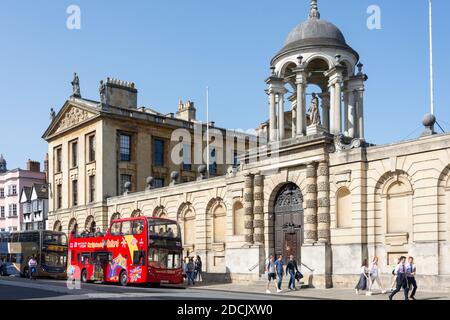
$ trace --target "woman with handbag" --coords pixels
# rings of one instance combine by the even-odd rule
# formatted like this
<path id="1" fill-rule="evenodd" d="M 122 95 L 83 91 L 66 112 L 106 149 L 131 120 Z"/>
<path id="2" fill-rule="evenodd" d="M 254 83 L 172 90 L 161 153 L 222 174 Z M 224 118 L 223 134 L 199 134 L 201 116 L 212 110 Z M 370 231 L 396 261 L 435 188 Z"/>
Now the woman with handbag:
<path id="1" fill-rule="evenodd" d="M 381 290 L 382 294 L 385 294 L 386 292 L 381 282 L 378 264 L 379 259 L 376 255 L 373 259 L 369 269 L 369 274 L 371 282 L 370 283 L 369 289 L 367 293 L 367 295 L 372 295 L 372 288 L 375 281 Z"/>
<path id="2" fill-rule="evenodd" d="M 368 267 L 368 263 L 367 259 L 365 259 L 361 267 L 361 272 L 359 281 L 355 288 L 355 291 L 357 295 L 358 295 L 360 291 L 367 291 L 368 289 L 369 271 Z"/>

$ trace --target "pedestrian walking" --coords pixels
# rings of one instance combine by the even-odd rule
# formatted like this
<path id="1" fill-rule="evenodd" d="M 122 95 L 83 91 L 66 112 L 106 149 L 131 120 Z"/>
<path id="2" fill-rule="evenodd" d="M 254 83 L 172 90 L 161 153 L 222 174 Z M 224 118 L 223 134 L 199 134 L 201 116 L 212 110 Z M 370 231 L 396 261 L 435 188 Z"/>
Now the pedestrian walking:
<path id="1" fill-rule="evenodd" d="M 415 278 L 416 274 L 416 267 L 414 263 L 414 258 L 410 256 L 408 259 L 408 263 L 406 265 L 406 273 L 409 290 L 413 289 L 412 290 L 410 297 L 411 300 L 416 300 L 415 296 L 417 291 L 417 283 Z"/>
<path id="2" fill-rule="evenodd" d="M 31 256 L 28 263 L 29 271 L 29 279 L 32 280 L 30 279 L 36 280 L 37 268 L 37 262 L 34 256 Z"/>
<path id="3" fill-rule="evenodd" d="M 277 276 L 277 281 L 278 279 L 277 288 L 277 293 L 281 293 L 282 291 L 282 284 L 284 273 L 284 266 L 283 257 L 284 256 L 280 255 L 279 256 L 276 262 L 275 261 Z"/>
<path id="4" fill-rule="evenodd" d="M 395 269 L 394 272 L 396 276 L 396 288 L 389 296 L 389 300 L 392 300 L 395 295 L 396 295 L 403 287 L 405 300 L 408 300 L 408 293 L 409 293 L 407 277 L 406 276 L 406 265 L 405 267 L 406 258 L 405 256 L 401 256 L 399 260 L 400 262 Z"/>
<path id="5" fill-rule="evenodd" d="M 276 278 L 276 270 L 275 259 L 274 255 L 271 255 L 268 262 L 266 266 L 266 271 L 268 276 L 268 280 L 266 288 L 266 293 L 269 294 L 272 292 L 269 289 L 270 283 L 273 281 L 278 291 L 278 289 L 276 283 L 275 284 Z"/>
<path id="6" fill-rule="evenodd" d="M 369 271 L 367 258 L 363 262 L 363 263 L 360 270 L 360 278 L 355 288 L 355 291 L 357 295 L 358 295 L 360 291 L 367 291 L 368 289 Z"/>
<path id="7" fill-rule="evenodd" d="M 190 258 L 188 263 L 187 266 L 187 270 L 188 286 L 192 283 L 192 285 L 196 285 L 195 284 L 194 274 L 195 266 L 193 258 Z"/>
<path id="8" fill-rule="evenodd" d="M 386 294 L 386 291 L 382 285 L 380 277 L 380 271 L 378 265 L 379 259 L 376 255 L 373 259 L 371 264 L 369 268 L 370 284 L 368 292 L 368 295 L 372 295 L 372 289 L 374 284 L 377 283 L 377 284 L 381 290 L 382 294 Z"/>
<path id="9" fill-rule="evenodd" d="M 292 256 L 291 254 L 290 259 L 286 267 L 286 274 L 289 274 L 290 278 L 288 285 L 288 289 L 293 291 L 297 290 L 295 285 L 296 277 L 297 273 L 299 272 L 297 263 L 293 255 Z"/>
<path id="10" fill-rule="evenodd" d="M 398 264 L 400 264 L 400 257 L 399 259 L 398 257 L 397 262 L 392 268 L 393 268 L 392 270 L 393 280 L 390 287 L 390 292 L 393 292 L 394 291 L 396 287 L 396 284 L 397 280 L 396 282 L 397 277 L 395 273 L 395 270 Z"/>
<path id="11" fill-rule="evenodd" d="M 188 280 L 187 275 L 187 271 L 188 257 L 184 257 L 183 261 L 182 262 L 182 271 L 183 279 L 187 281 Z"/>
<path id="12" fill-rule="evenodd" d="M 202 281 L 202 262 L 201 257 L 197 255 L 195 262 L 195 271 L 194 279 L 197 281 Z"/>

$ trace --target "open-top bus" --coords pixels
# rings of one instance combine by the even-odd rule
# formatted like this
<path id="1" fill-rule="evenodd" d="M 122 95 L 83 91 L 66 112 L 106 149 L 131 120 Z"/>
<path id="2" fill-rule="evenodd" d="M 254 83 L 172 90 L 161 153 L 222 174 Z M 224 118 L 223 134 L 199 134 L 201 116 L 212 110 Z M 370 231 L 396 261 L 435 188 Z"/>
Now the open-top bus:
<path id="1" fill-rule="evenodd" d="M 179 225 L 174 221 L 158 218 L 139 217 L 112 221 L 106 235 L 71 235 L 69 241 L 69 275 L 75 279 L 79 279 L 83 282 L 93 281 L 113 283 L 118 283 L 123 286 L 130 284 L 152 283 L 157 284 L 165 283 L 170 284 L 179 284 L 183 282 L 182 269 L 182 245 Z"/>
<path id="2" fill-rule="evenodd" d="M 67 276 L 67 237 L 64 233 L 51 231 L 24 231 L 26 232 L 0 233 L 0 257 L 2 264 L 0 275 L 5 276 L 17 276 L 28 277 L 30 271 L 28 265 L 29 260 L 31 256 L 35 257 L 38 263 L 37 272 L 37 277 L 49 277 L 65 279 Z"/>

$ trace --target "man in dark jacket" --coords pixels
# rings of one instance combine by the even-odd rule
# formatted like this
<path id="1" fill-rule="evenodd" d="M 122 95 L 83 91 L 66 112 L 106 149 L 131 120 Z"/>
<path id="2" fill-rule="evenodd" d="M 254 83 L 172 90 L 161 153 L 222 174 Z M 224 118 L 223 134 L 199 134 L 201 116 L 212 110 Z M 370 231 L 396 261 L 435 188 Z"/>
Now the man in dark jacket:
<path id="1" fill-rule="evenodd" d="M 296 276 L 297 272 L 299 272 L 297 263 L 293 255 L 292 254 L 286 268 L 286 274 L 289 274 L 290 276 L 290 280 L 288 286 L 289 290 L 296 290 L 295 284 Z"/>

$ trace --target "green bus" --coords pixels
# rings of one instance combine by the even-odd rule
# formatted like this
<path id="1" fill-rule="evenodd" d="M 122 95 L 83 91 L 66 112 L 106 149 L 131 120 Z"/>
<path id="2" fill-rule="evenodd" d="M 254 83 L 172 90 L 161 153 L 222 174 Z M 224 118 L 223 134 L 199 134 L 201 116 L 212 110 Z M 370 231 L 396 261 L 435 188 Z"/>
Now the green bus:
<path id="1" fill-rule="evenodd" d="M 0 233 L 0 276 L 14 276 L 29 277 L 29 269 L 28 264 L 30 257 L 34 256 L 38 262 L 37 273 L 37 277 L 50 277 L 60 279 L 67 279 L 67 256 L 68 252 L 67 243 L 67 237 L 63 232 L 45 231 L 29 231 L 9 233 Z"/>

